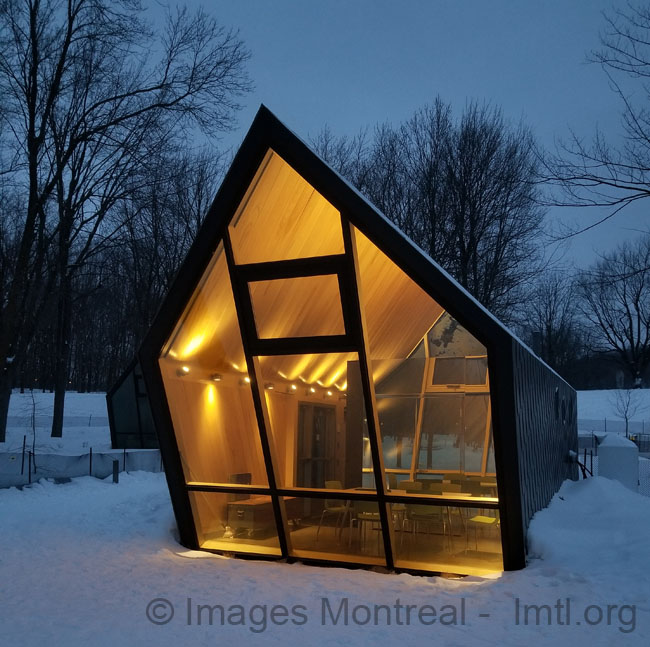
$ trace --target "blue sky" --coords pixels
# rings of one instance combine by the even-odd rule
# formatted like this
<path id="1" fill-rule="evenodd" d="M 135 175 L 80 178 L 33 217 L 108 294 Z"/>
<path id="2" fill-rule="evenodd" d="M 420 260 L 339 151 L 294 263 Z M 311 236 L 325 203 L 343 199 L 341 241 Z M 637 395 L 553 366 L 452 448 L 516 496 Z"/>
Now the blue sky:
<path id="1" fill-rule="evenodd" d="M 253 55 L 248 67 L 256 89 L 244 99 L 237 130 L 224 138 L 224 144 L 237 146 L 245 133 L 260 103 L 265 103 L 287 125 L 304 138 L 316 133 L 326 124 L 337 134 L 353 134 L 363 127 L 382 122 L 397 124 L 439 94 L 459 114 L 468 100 L 475 99 L 499 105 L 508 119 L 527 123 L 543 145 L 549 147 L 572 130 L 588 137 L 597 125 L 614 141 L 620 136 L 618 115 L 620 108 L 600 67 L 586 62 L 587 53 L 599 46 L 598 33 L 604 25 L 601 12 L 614 5 L 608 0 L 552 0 L 536 1 L 492 0 L 405 0 L 389 2 L 382 0 L 217 0 L 203 5 L 225 25 L 236 27 Z M 634 213 L 618 215 L 615 220 L 573 240 L 564 262 L 583 266 L 596 258 L 594 250 L 606 250 L 619 241 L 634 236 L 649 220 L 642 205 Z M 603 215 L 601 211 L 555 210 L 551 215 L 569 223 L 589 224 Z"/>

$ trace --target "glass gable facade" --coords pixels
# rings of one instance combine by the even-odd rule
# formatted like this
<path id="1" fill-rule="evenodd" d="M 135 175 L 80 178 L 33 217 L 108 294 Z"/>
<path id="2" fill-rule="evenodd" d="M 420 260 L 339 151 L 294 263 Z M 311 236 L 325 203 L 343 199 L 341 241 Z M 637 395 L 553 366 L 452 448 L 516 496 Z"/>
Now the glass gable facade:
<path id="1" fill-rule="evenodd" d="M 211 550 L 472 574 L 500 571 L 503 567 L 495 469 L 492 450 L 492 422 L 486 348 L 275 152 L 269 151 L 158 360 L 200 547 Z"/>

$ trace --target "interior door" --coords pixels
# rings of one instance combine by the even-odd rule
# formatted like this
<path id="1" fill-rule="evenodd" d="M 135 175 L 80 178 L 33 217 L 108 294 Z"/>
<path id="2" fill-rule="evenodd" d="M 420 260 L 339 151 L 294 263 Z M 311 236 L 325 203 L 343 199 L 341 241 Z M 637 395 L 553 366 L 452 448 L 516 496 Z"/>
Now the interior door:
<path id="1" fill-rule="evenodd" d="M 299 403 L 298 452 L 296 483 L 298 487 L 319 488 L 325 488 L 325 481 L 331 480 L 335 462 L 335 407 L 308 403 Z"/>

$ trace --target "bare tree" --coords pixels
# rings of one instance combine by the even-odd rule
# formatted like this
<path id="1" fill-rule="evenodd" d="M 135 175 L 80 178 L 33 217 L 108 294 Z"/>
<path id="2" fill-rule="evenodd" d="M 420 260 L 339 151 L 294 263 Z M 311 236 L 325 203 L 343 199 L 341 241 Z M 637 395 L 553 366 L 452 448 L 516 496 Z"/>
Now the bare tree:
<path id="1" fill-rule="evenodd" d="M 584 315 L 593 326 L 596 350 L 614 352 L 620 364 L 626 371 L 636 387 L 641 386 L 644 372 L 650 364 L 650 234 L 632 243 L 625 243 L 589 269 L 580 273 L 577 285 Z"/>
<path id="2" fill-rule="evenodd" d="M 629 423 L 634 416 L 645 411 L 645 407 L 642 401 L 638 390 L 624 389 L 618 389 L 613 392 L 612 402 L 616 415 L 624 419 L 625 425 L 625 434 L 627 439 L 629 436 Z"/>
<path id="3" fill-rule="evenodd" d="M 7 0 L 0 4 L 0 94 L 3 100 L 4 144 L 11 152 L 13 180 L 24 187 L 27 198 L 15 263 L 0 318 L 0 443 L 4 438 L 9 397 L 16 361 L 23 358 L 37 323 L 47 312 L 56 313 L 61 361 L 56 373 L 59 384 L 67 362 L 70 313 L 70 281 L 98 241 L 111 238 L 103 219 L 123 196 L 131 172 L 141 160 L 188 127 L 197 125 L 211 135 L 231 126 L 237 96 L 250 88 L 243 67 L 249 55 L 236 33 L 224 29 L 202 11 L 192 14 L 184 9 L 168 14 L 164 28 L 155 32 L 147 25 L 141 7 L 130 0 Z M 62 419 L 63 400 L 61 395 L 55 407 L 55 420 Z M 53 435 L 60 435 L 60 424 L 54 422 Z"/>
<path id="4" fill-rule="evenodd" d="M 575 288 L 572 276 L 560 271 L 553 271 L 542 274 L 528 293 L 528 297 L 523 310 L 523 320 L 521 324 L 524 338 L 538 355 L 553 368 L 566 378 L 568 373 L 585 351 L 586 343 L 578 302 L 575 296 Z"/>
<path id="5" fill-rule="evenodd" d="M 608 218 L 630 204 L 650 196 L 650 70 L 650 3 L 634 4 L 628 1 L 623 8 L 618 7 L 605 14 L 605 26 L 600 35 L 601 49 L 591 53 L 590 60 L 601 66 L 605 73 L 609 84 L 620 100 L 621 108 L 622 143 L 614 146 L 602 132 L 597 131 L 590 142 L 573 133 L 567 142 L 560 143 L 555 154 L 546 156 L 543 175 L 547 181 L 559 189 L 554 198 L 553 204 L 565 206 L 592 206 L 609 207 Z"/>
<path id="6" fill-rule="evenodd" d="M 470 103 L 459 120 L 453 121 L 451 107 L 438 98 L 396 129 L 387 124 L 375 128 L 373 141 L 366 146 L 362 155 L 356 155 L 358 148 L 345 139 L 318 146 L 319 152 L 339 169 L 403 231 L 485 305 L 506 320 L 513 320 L 513 307 L 523 299 L 523 286 L 540 272 L 544 210 L 539 205 L 536 160 L 532 135 L 524 126 L 510 127 L 498 109 Z"/>

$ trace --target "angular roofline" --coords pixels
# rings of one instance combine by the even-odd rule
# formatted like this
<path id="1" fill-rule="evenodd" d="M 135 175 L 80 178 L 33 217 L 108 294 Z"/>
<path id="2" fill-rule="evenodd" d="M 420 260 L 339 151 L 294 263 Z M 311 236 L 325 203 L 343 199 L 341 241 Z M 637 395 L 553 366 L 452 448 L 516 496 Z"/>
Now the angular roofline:
<path id="1" fill-rule="evenodd" d="M 150 328 L 143 344 L 151 348 L 150 343 L 161 349 L 174 322 L 178 320 L 186 303 L 185 297 L 186 291 L 177 289 L 178 285 L 194 287 L 198 282 L 269 148 L 273 150 L 320 193 L 428 294 L 456 318 L 487 347 L 512 341 L 524 348 L 565 383 L 564 379 L 538 356 L 445 270 L 404 234 L 375 206 L 343 177 L 313 151 L 308 144 L 275 116 L 263 103 L 259 109 L 205 217 L 202 225 Z"/>

